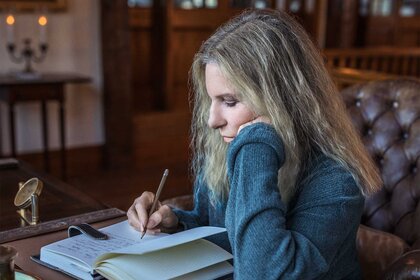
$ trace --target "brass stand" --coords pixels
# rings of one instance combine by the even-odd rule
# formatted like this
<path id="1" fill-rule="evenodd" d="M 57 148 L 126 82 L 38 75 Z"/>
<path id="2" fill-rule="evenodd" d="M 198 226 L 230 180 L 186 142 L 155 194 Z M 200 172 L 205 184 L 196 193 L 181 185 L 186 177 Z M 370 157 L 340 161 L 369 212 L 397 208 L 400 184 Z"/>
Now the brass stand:
<path id="1" fill-rule="evenodd" d="M 25 224 L 25 222 L 30 225 L 35 225 L 39 223 L 39 196 L 43 188 L 43 184 L 38 178 L 33 178 L 24 183 L 19 183 L 19 189 L 16 195 L 14 203 L 20 209 L 16 211 L 22 219 L 21 224 L 23 227 Z"/>
<path id="2" fill-rule="evenodd" d="M 35 225 L 39 223 L 39 198 L 37 194 L 32 194 L 31 197 L 31 201 L 30 206 L 31 204 L 31 210 L 27 208 L 17 210 L 17 212 L 20 216 L 27 224 L 31 225 Z"/>

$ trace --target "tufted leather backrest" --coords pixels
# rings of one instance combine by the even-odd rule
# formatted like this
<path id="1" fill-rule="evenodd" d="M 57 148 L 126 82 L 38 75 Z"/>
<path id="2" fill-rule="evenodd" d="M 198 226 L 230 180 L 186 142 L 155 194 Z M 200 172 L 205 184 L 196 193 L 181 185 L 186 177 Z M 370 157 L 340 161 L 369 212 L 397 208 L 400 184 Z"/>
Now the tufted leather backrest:
<path id="1" fill-rule="evenodd" d="M 379 167 L 384 185 L 379 192 L 366 199 L 364 213 L 362 219 L 362 224 L 397 235 L 411 245 L 420 237 L 420 178 L 419 174 L 420 168 L 420 80 L 408 79 L 398 79 L 373 82 L 354 86 L 342 90 L 344 100 L 353 122 L 359 132 L 369 152 Z"/>

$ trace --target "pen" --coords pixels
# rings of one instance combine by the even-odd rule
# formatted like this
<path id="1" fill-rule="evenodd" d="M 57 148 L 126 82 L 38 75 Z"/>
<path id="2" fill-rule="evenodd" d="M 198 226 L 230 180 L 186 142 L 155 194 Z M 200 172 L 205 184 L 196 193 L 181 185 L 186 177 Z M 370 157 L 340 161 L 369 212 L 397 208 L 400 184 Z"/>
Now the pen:
<path id="1" fill-rule="evenodd" d="M 161 192 L 165 183 L 167 177 L 169 173 L 169 169 L 165 169 L 155 196 L 153 202 L 152 206 L 149 211 L 148 216 L 149 217 L 152 215 L 155 210 Z M 143 227 L 143 232 L 141 236 L 141 240 L 143 238 L 146 233 L 147 230 L 146 227 L 148 221 L 147 220 L 145 224 Z"/>

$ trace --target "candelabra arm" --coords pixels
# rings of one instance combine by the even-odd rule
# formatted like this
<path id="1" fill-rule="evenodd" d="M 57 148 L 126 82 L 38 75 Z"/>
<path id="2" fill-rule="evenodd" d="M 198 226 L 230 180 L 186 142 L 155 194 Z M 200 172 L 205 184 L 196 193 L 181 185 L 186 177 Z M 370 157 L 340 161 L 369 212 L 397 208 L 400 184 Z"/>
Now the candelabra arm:
<path id="1" fill-rule="evenodd" d="M 48 45 L 46 43 L 42 43 L 39 45 L 40 53 L 41 54 L 37 55 L 34 52 L 33 55 L 33 61 L 37 63 L 41 62 L 45 59 L 48 48 Z"/>
<path id="2" fill-rule="evenodd" d="M 7 49 L 10 57 L 13 62 L 17 63 L 21 63 L 23 60 L 23 56 L 17 56 L 15 51 L 16 49 L 16 45 L 13 43 L 8 43 L 7 45 Z"/>
<path id="3" fill-rule="evenodd" d="M 20 50 L 20 55 L 16 54 L 17 53 L 16 49 L 16 45 L 13 43 L 8 43 L 7 48 L 12 61 L 18 63 L 24 62 L 24 73 L 34 73 L 34 69 L 32 67 L 32 62 L 37 63 L 41 62 L 45 59 L 48 48 L 48 45 L 45 43 L 39 43 L 39 54 L 37 54 L 35 49 L 31 47 L 31 39 L 25 38 L 23 41 L 24 45 L 21 51 Z"/>

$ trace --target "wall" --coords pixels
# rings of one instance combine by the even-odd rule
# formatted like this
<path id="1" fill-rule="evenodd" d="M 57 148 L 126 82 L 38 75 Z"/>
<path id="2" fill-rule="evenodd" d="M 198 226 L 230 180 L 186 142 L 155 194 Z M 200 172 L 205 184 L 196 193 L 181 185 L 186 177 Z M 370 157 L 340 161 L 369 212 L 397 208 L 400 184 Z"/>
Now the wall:
<path id="1" fill-rule="evenodd" d="M 67 1 L 68 7 L 65 12 L 48 14 L 48 35 L 49 50 L 45 61 L 34 65 L 35 69 L 41 72 L 73 72 L 89 76 L 93 79 L 90 84 L 74 85 L 68 85 L 66 89 L 66 138 L 67 148 L 85 146 L 99 145 L 104 143 L 102 96 L 102 86 L 100 32 L 100 0 L 89 1 L 81 0 Z M 32 103 L 16 105 L 16 121 L 17 149 L 18 153 L 38 152 L 42 149 L 40 105 Z M 35 13 L 16 14 L 16 39 L 20 41 L 25 37 L 37 38 L 38 31 L 36 22 L 37 18 Z M 0 72 L 18 71 L 23 68 L 23 64 L 14 64 L 9 58 L 6 49 L 5 13 L 3 11 L 0 15 Z M 48 108 L 50 133 L 49 140 L 51 149 L 59 149 L 59 140 L 58 107 L 55 102 L 51 102 Z M 1 150 L 5 155 L 10 152 L 8 116 L 6 106 L 2 103 L 0 108 Z"/>

